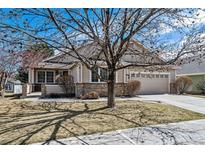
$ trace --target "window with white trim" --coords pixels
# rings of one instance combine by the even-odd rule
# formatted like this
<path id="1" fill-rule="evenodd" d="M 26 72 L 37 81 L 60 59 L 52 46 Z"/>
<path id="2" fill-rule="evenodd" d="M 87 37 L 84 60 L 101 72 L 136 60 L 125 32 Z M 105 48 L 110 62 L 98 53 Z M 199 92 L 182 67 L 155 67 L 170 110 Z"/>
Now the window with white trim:
<path id="1" fill-rule="evenodd" d="M 168 78 L 170 76 L 166 74 L 165 73 L 165 78 Z"/>
<path id="2" fill-rule="evenodd" d="M 54 72 L 50 71 L 47 71 L 46 74 L 46 79 L 47 81 L 45 82 L 50 83 L 54 83 Z"/>
<path id="3" fill-rule="evenodd" d="M 103 68 L 100 68 L 100 78 L 101 76 L 100 82 L 104 82 L 107 81 L 108 77 L 108 74 L 107 69 Z"/>
<path id="4" fill-rule="evenodd" d="M 164 75 L 162 74 L 160 74 L 160 78 L 164 78 Z"/>
<path id="5" fill-rule="evenodd" d="M 54 71 L 37 71 L 37 83 L 54 83 Z"/>
<path id="6" fill-rule="evenodd" d="M 38 76 L 37 81 L 39 83 L 45 83 L 45 71 L 38 71 L 37 74 L 37 78 Z"/>
<path id="7" fill-rule="evenodd" d="M 91 81 L 94 82 L 98 82 L 98 67 L 94 67 L 91 72 Z"/>
<path id="8" fill-rule="evenodd" d="M 91 82 L 106 82 L 108 78 L 108 74 L 107 69 L 103 68 L 96 67 L 92 69 L 91 72 Z M 100 75 L 100 78 L 97 76 Z"/>

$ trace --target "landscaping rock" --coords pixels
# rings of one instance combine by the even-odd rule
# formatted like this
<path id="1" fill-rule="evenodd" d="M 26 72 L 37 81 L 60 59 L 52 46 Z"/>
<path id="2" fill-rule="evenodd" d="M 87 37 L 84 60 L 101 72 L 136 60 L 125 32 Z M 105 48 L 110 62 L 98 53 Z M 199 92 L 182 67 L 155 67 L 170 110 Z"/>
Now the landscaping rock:
<path id="1" fill-rule="evenodd" d="M 96 92 L 90 92 L 82 96 L 79 97 L 82 99 L 98 99 L 99 98 L 99 94 Z"/>

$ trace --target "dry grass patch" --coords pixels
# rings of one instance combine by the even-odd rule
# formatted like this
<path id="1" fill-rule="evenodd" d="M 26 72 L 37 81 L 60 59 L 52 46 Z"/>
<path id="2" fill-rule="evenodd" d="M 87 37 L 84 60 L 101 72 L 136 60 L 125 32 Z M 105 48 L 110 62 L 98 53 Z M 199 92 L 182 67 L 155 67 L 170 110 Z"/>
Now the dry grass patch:
<path id="1" fill-rule="evenodd" d="M 144 126 L 154 124 L 175 122 L 182 121 L 205 118 L 205 115 L 199 114 L 169 105 L 154 103 L 147 103 L 136 101 L 122 101 L 118 102 L 115 110 L 106 107 L 106 103 L 101 102 L 85 103 L 42 103 L 36 102 L 14 101 L 6 99 L 0 101 L 0 144 L 26 144 L 38 142 L 48 142 L 52 140 L 74 136 L 90 134 L 98 132 L 102 132 L 133 127 Z"/>
<path id="2" fill-rule="evenodd" d="M 192 94 L 188 95 L 189 96 L 200 98 L 205 98 L 205 95 L 190 95 Z"/>

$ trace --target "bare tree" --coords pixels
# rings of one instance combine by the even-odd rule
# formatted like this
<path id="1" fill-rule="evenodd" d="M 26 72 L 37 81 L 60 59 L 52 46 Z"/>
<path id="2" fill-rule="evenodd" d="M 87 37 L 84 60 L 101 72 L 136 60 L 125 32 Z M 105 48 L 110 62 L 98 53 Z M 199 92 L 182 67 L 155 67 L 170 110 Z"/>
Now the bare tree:
<path id="1" fill-rule="evenodd" d="M 180 60 L 184 57 L 195 55 L 195 58 L 204 58 L 204 27 L 201 23 L 201 14 L 205 10 L 195 9 L 148 9 L 144 8 L 130 9 L 110 9 L 105 9 L 21 9 L 1 10 L 1 14 L 0 27 L 3 33 L 5 33 L 4 41 L 15 43 L 28 46 L 30 42 L 40 41 L 47 44 L 54 49 L 73 57 L 85 64 L 89 70 L 97 67 L 101 67 L 101 63 L 107 65 L 108 77 L 107 83 L 108 85 L 108 107 L 115 107 L 114 94 L 114 90 L 116 71 L 129 67 L 139 67 L 148 69 L 155 68 L 162 69 L 174 65 L 184 63 L 189 61 Z M 140 50 L 134 47 L 133 42 L 139 44 L 143 44 L 146 48 Z M 165 34 L 170 32 L 175 36 L 171 38 Z M 132 55 L 133 59 L 126 59 L 126 55 Z M 13 33 L 9 36 L 7 33 Z M 159 60 L 159 57 L 164 60 Z"/>
<path id="2" fill-rule="evenodd" d="M 23 49 L 25 50 L 18 54 L 20 54 L 22 59 L 19 67 L 17 71 L 19 72 L 16 75 L 16 79 L 20 80 L 23 83 L 27 83 L 28 81 L 28 73 L 29 67 L 35 67 L 38 63 L 43 61 L 44 59 L 49 57 L 53 55 L 54 55 L 54 51 L 51 49 L 45 44 L 38 44 L 40 43 L 36 44 L 30 45 L 28 49 Z"/>
<path id="3" fill-rule="evenodd" d="M 6 51 L 6 53 L 2 50 L 1 49 L 0 60 L 0 96 L 4 97 L 5 87 L 5 86 L 7 82 L 8 78 L 13 76 L 17 68 L 16 66 L 17 66 L 19 62 L 19 57 L 17 53 L 17 55 L 14 53 L 7 53 Z"/>

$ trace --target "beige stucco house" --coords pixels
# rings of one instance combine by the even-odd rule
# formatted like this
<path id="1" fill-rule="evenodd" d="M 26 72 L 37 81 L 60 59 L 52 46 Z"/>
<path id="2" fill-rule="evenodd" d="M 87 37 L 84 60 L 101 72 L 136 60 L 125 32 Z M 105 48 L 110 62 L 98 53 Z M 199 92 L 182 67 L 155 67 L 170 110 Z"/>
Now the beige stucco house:
<path id="1" fill-rule="evenodd" d="M 27 93 L 41 91 L 43 96 L 51 94 L 62 94 L 63 92 L 62 88 L 56 83 L 57 78 L 64 75 L 69 74 L 73 76 L 74 80 L 75 87 L 74 92 L 75 96 L 79 96 L 90 91 L 96 91 L 102 96 L 107 96 L 107 83 L 105 82 L 106 78 L 106 70 L 102 68 L 96 68 L 98 72 L 101 76 L 101 79 L 99 79 L 94 71 L 90 70 L 83 64 L 79 61 L 65 54 L 58 54 L 45 60 L 34 67 L 29 67 L 29 81 L 27 89 Z M 172 84 L 175 80 L 175 67 L 170 67 L 168 71 L 146 71 L 142 68 L 130 67 L 117 71 L 116 76 L 116 87 L 115 91 L 116 95 L 123 95 L 125 92 L 125 87 L 127 82 L 131 80 L 137 80 L 141 81 L 141 87 L 140 94 L 155 94 L 170 93 L 172 88 Z M 139 44 L 134 44 L 140 50 L 144 50 L 143 46 Z M 125 55 L 125 57 L 132 58 L 132 55 Z M 156 57 L 156 60 L 162 60 L 158 57 Z"/>

